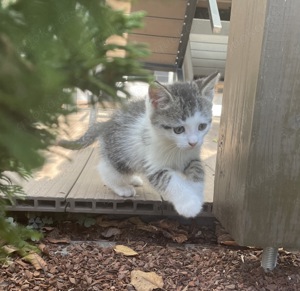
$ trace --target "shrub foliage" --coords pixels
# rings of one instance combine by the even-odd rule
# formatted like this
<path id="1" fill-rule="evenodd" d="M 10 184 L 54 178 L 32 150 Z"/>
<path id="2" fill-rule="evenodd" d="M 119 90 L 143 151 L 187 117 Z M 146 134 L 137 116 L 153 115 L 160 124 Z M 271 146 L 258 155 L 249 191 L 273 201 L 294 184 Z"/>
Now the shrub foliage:
<path id="1" fill-rule="evenodd" d="M 25 178 L 34 169 L 41 166 L 44 162 L 42 151 L 47 149 L 54 140 L 58 125 L 58 117 L 68 113 L 63 105 L 72 103 L 72 89 L 76 87 L 81 89 L 90 91 L 102 101 L 105 95 L 117 98 L 116 89 L 124 91 L 124 76 L 133 76 L 138 80 L 149 80 L 148 72 L 143 69 L 138 59 L 147 55 L 148 51 L 143 45 L 126 43 L 126 45 L 110 44 L 106 40 L 113 35 L 123 36 L 134 29 L 141 27 L 144 14 L 139 12 L 126 15 L 122 12 L 111 9 L 104 0 L 69 0 L 65 1 L 57 0 L 20 0 L 18 1 L 0 1 L 0 191 L 2 195 L 0 199 L 0 238 L 4 239 L 6 243 L 18 244 L 24 242 L 26 235 L 19 236 L 20 229 L 5 220 L 5 211 L 4 200 L 13 199 L 18 194 L 23 193 L 21 187 L 13 184 L 7 173 L 12 170 Z M 126 53 L 126 57 L 108 57 L 108 51 L 123 49 Z"/>

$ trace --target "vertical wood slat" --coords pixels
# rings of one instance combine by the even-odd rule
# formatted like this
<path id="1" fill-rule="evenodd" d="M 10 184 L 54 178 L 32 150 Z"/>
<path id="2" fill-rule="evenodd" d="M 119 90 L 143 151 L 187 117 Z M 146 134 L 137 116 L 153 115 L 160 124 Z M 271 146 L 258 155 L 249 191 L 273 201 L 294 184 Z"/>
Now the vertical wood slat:
<path id="1" fill-rule="evenodd" d="M 296 12 L 300 10 L 300 2 L 296 0 L 287 1 L 271 0 L 236 1 L 232 1 L 232 10 L 225 78 L 223 106 L 219 138 L 215 185 L 214 214 L 241 245 L 246 245 L 300 248 L 300 133 L 300 84 L 299 80 L 300 70 L 300 19 Z"/>

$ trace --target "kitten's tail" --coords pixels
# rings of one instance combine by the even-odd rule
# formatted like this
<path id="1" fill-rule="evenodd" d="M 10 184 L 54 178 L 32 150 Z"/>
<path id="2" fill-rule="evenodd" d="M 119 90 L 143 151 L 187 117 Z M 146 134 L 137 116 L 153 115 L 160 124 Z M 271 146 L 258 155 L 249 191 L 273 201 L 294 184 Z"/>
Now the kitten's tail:
<path id="1" fill-rule="evenodd" d="M 56 145 L 63 147 L 67 149 L 75 150 L 79 150 L 87 147 L 93 143 L 94 143 L 95 139 L 101 134 L 102 128 L 104 123 L 95 123 L 91 125 L 83 136 L 76 140 L 71 141 L 67 140 L 59 140 Z"/>

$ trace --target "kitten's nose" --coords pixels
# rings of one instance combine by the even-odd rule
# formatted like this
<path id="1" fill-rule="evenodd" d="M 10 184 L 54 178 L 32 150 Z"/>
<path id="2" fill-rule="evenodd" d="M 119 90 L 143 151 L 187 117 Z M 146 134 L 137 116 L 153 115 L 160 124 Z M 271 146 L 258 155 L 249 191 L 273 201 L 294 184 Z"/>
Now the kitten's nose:
<path id="1" fill-rule="evenodd" d="M 189 142 L 189 144 L 192 148 L 193 147 L 198 143 L 196 142 Z"/>

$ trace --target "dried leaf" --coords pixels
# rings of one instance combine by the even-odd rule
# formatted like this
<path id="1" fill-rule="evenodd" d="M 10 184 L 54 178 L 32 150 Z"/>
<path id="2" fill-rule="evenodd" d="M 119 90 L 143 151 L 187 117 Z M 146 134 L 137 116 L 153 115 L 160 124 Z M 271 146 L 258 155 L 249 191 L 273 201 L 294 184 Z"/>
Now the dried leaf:
<path id="1" fill-rule="evenodd" d="M 131 273 L 131 284 L 135 287 L 136 291 L 151 291 L 158 288 L 163 288 L 163 281 L 162 277 L 153 272 L 145 272 L 138 270 L 133 270 Z"/>
<path id="2" fill-rule="evenodd" d="M 28 279 L 31 280 L 33 278 L 33 274 L 28 270 L 25 270 L 25 274 Z"/>
<path id="3" fill-rule="evenodd" d="M 144 224 L 146 225 L 138 225 L 137 228 L 138 229 L 146 231 L 152 233 L 157 233 L 161 232 L 161 229 L 160 229 L 153 225 L 148 225 Z"/>
<path id="4" fill-rule="evenodd" d="M 188 240 L 188 238 L 185 234 L 179 233 L 178 234 L 174 234 L 172 237 L 173 241 L 177 242 L 178 243 L 183 243 Z"/>
<path id="5" fill-rule="evenodd" d="M 130 248 L 126 246 L 122 245 L 116 245 L 114 248 L 114 249 L 117 253 L 121 253 L 125 255 L 126 256 L 135 256 L 139 254 Z"/>
<path id="6" fill-rule="evenodd" d="M 47 239 L 50 243 L 59 244 L 57 243 L 62 243 L 66 244 L 70 243 L 70 239 L 66 237 L 64 238 L 57 238 L 59 239 L 48 237 Z"/>
<path id="7" fill-rule="evenodd" d="M 217 223 L 216 226 L 216 234 L 218 243 L 223 245 L 230 246 L 238 246 L 237 242 L 235 242 L 235 241 L 227 231 L 221 225 Z"/>
<path id="8" fill-rule="evenodd" d="M 41 230 L 49 231 L 53 231 L 54 229 L 54 227 L 45 226 L 41 228 L 43 229 Z"/>
<path id="9" fill-rule="evenodd" d="M 23 260 L 30 262 L 34 267 L 37 270 L 44 269 L 44 268 L 47 264 L 39 255 L 35 253 L 32 253 L 23 257 Z"/>
<path id="10" fill-rule="evenodd" d="M 142 226 L 140 225 L 145 225 L 145 223 L 138 217 L 132 217 L 128 219 L 129 222 L 135 225 Z"/>
<path id="11" fill-rule="evenodd" d="M 5 245 L 2 247 L 3 251 L 7 254 L 10 254 L 15 252 L 19 250 L 15 247 L 11 245 Z"/>
<path id="12" fill-rule="evenodd" d="M 217 241 L 218 239 L 218 243 L 223 245 L 230 246 L 238 246 L 238 245 L 232 237 L 228 234 L 223 234 L 219 236 L 218 235 Z"/>
<path id="13" fill-rule="evenodd" d="M 227 246 L 239 246 L 239 244 L 233 240 L 229 240 L 231 241 L 221 241 L 220 244 Z"/>
<path id="14" fill-rule="evenodd" d="M 103 220 L 105 219 L 101 216 L 96 219 L 97 226 L 98 225 L 105 228 L 106 227 L 118 227 L 118 226 L 120 223 L 118 221 L 114 220 Z"/>
<path id="15" fill-rule="evenodd" d="M 164 219 L 163 219 L 159 221 L 155 223 L 155 224 L 161 228 L 168 230 L 175 230 L 175 231 L 177 230 L 179 226 L 179 222 L 174 220 Z"/>
<path id="16" fill-rule="evenodd" d="M 113 227 L 111 227 L 107 229 L 101 233 L 102 236 L 106 238 L 111 238 L 109 237 L 115 236 L 121 234 L 121 230 L 117 228 Z"/>
<path id="17" fill-rule="evenodd" d="M 44 253 L 48 255 L 49 255 L 49 250 L 47 246 L 44 244 L 42 243 L 38 245 L 38 248 Z"/>
<path id="18" fill-rule="evenodd" d="M 24 268 L 27 268 L 28 266 L 28 264 L 20 260 L 17 260 L 16 263 L 17 263 Z"/>

